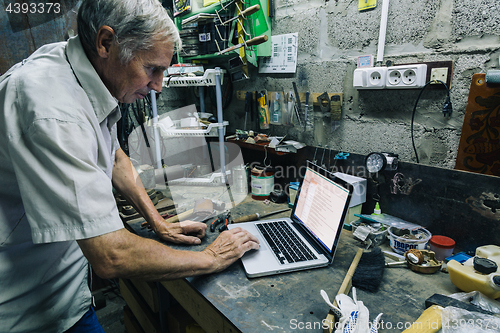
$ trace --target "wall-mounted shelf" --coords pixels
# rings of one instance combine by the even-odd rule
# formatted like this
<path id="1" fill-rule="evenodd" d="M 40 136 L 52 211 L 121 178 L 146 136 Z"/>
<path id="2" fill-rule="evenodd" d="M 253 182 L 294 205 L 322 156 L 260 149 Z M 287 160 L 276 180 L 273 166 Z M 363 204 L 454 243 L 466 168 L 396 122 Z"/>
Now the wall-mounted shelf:
<path id="1" fill-rule="evenodd" d="M 216 69 L 206 69 L 203 76 L 172 76 L 163 78 L 163 86 L 168 87 L 180 87 L 203 86 L 216 86 L 216 79 L 215 77 L 216 73 Z M 221 69 L 220 72 L 221 74 L 220 79 L 221 86 L 223 83 L 223 79 L 224 75 L 223 75 L 226 71 Z"/>
<path id="2" fill-rule="evenodd" d="M 218 128 L 223 128 L 229 125 L 229 121 L 224 121 L 221 123 L 213 123 L 209 124 L 206 128 L 197 128 L 193 129 L 185 128 L 180 128 L 179 125 L 180 121 L 173 121 L 176 126 L 167 128 L 165 125 L 160 122 L 156 125 L 161 131 L 162 136 L 166 137 L 179 136 L 195 136 L 218 137 Z"/>
<path id="3" fill-rule="evenodd" d="M 288 152 L 279 151 L 274 148 L 267 147 L 269 146 L 269 142 L 253 143 L 249 143 L 239 140 L 231 139 L 227 139 L 228 142 L 234 143 L 243 148 L 247 148 L 247 149 L 260 151 L 278 155 L 286 155 L 290 153 Z"/>
<path id="4" fill-rule="evenodd" d="M 218 67 L 214 69 L 206 69 L 203 76 L 181 76 L 164 78 L 163 85 L 167 87 L 179 87 L 200 86 L 200 111 L 205 113 L 204 104 L 204 95 L 202 91 L 205 86 L 215 86 L 217 105 L 217 117 L 218 123 L 209 125 L 208 129 L 202 130 L 177 129 L 171 131 L 170 128 L 162 128 L 160 123 L 156 123 L 155 129 L 165 130 L 166 136 L 195 136 L 211 136 L 210 134 L 212 130 L 216 130 L 218 138 L 219 144 L 221 148 L 219 149 L 220 157 L 220 162 L 221 172 L 224 178 L 226 174 L 225 165 L 225 155 L 224 142 L 225 128 L 228 124 L 228 122 L 223 121 L 221 87 L 225 71 Z M 223 183 L 228 180 L 223 178 Z"/>

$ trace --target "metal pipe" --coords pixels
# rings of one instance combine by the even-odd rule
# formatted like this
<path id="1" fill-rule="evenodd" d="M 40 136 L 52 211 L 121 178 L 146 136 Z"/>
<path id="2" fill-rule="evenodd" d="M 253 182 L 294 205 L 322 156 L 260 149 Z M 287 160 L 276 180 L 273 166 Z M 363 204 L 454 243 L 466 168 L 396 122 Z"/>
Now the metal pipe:
<path id="1" fill-rule="evenodd" d="M 217 109 L 218 129 L 219 144 L 220 160 L 220 164 L 223 184 L 227 182 L 225 164 L 225 153 L 224 134 L 222 102 L 221 81 L 221 71 L 220 67 L 216 67 L 215 70 L 216 92 Z"/>
<path id="2" fill-rule="evenodd" d="M 377 65 L 382 65 L 384 54 L 385 44 L 387 25 L 388 16 L 389 4 L 389 0 L 383 0 L 380 28 L 379 34 L 378 49 L 376 63 L 377 61 Z"/>
<path id="3" fill-rule="evenodd" d="M 156 154 L 156 163 L 157 169 L 161 169 L 162 168 L 161 147 L 159 132 L 157 127 L 158 119 L 156 100 L 156 94 L 155 90 L 151 90 L 150 92 L 152 109 L 153 115 L 153 126 L 154 138 Z"/>

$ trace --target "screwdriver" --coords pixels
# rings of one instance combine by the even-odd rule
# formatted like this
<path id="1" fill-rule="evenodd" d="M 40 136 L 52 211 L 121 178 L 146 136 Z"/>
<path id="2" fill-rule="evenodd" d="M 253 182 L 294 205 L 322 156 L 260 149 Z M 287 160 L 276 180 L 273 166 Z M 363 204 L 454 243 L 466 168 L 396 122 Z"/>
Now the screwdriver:
<path id="1" fill-rule="evenodd" d="M 266 35 L 260 35 L 249 40 L 227 48 L 217 53 L 217 55 L 220 55 L 239 48 L 245 46 L 249 46 L 258 45 L 267 41 L 269 37 Z"/>
<path id="2" fill-rule="evenodd" d="M 256 12 L 260 10 L 260 5 L 258 4 L 256 4 L 242 11 L 236 16 L 222 23 L 222 25 L 226 25 L 226 24 L 231 22 L 236 19 L 240 18 L 244 18 L 247 16 L 249 16 Z"/>

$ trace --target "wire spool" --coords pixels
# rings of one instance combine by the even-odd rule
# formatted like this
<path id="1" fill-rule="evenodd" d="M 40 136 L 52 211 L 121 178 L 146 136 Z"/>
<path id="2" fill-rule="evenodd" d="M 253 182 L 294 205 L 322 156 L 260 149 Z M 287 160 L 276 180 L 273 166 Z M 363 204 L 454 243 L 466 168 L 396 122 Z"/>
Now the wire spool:
<path id="1" fill-rule="evenodd" d="M 274 169 L 271 167 L 254 166 L 251 171 L 251 186 L 252 198 L 256 200 L 264 200 L 269 199 L 270 194 L 274 188 Z"/>

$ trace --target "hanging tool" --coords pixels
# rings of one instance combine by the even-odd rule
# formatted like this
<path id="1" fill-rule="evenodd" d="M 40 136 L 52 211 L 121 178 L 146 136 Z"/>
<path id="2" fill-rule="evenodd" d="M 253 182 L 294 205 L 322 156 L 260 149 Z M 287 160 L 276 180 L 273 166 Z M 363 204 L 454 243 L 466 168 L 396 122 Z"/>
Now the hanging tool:
<path id="1" fill-rule="evenodd" d="M 293 87 L 295 95 L 295 102 L 296 100 L 295 107 L 296 115 L 299 121 L 299 124 L 301 128 L 302 126 L 300 118 L 301 105 L 300 96 L 299 96 L 297 87 L 295 82 L 292 82 Z M 304 126 L 305 128 L 305 123 Z"/>
<path id="2" fill-rule="evenodd" d="M 260 129 L 269 129 L 270 120 L 269 109 L 269 108 L 267 104 L 267 98 L 266 93 L 267 92 L 263 91 L 259 94 L 259 100 L 258 98 L 259 104 L 259 119 Z"/>
<path id="3" fill-rule="evenodd" d="M 330 110 L 330 100 L 329 96 L 327 92 L 324 92 L 324 93 L 318 96 L 317 99 L 318 103 L 320 107 L 321 112 L 329 112 Z"/>
<path id="4" fill-rule="evenodd" d="M 232 221 L 232 223 L 238 223 L 250 221 L 258 220 L 264 217 L 284 212 L 290 210 L 290 208 L 285 208 L 287 209 L 283 209 L 267 213 L 261 214 L 257 213 L 244 216 L 237 218 Z"/>
<path id="5" fill-rule="evenodd" d="M 268 36 L 266 35 L 262 35 L 255 37 L 245 42 L 234 45 L 221 51 L 216 54 L 220 55 L 234 50 L 244 46 L 248 47 L 249 46 L 258 45 L 267 41 L 268 41 Z"/>
<path id="6" fill-rule="evenodd" d="M 299 109 L 297 105 L 298 103 L 295 101 L 297 100 L 291 90 L 289 93 L 289 98 L 291 105 L 289 105 L 290 107 L 290 112 L 292 112 L 291 119 L 292 121 L 293 117 L 293 115 L 294 113 L 296 117 L 299 124 L 299 127 L 302 127 L 302 123 L 300 118 Z M 300 104 L 300 99 L 299 102 Z M 292 110 L 293 108 L 293 112 Z"/>
<path id="7" fill-rule="evenodd" d="M 340 125 L 341 115 L 341 107 L 342 103 L 340 95 L 333 95 L 331 98 L 330 102 L 331 122 L 331 133 L 337 129 Z"/>
<path id="8" fill-rule="evenodd" d="M 308 110 L 309 104 L 308 106 L 309 101 L 309 97 L 310 93 L 309 91 L 306 92 L 305 109 L 304 116 L 305 120 L 304 125 L 304 130 L 306 130 L 308 117 Z"/>
<path id="9" fill-rule="evenodd" d="M 222 25 L 226 25 L 226 24 L 231 22 L 237 19 L 243 19 L 251 15 L 260 10 L 260 5 L 258 4 L 251 6 L 246 9 L 242 11 L 237 7 L 238 9 L 236 10 L 240 12 L 240 13 L 234 17 L 222 23 Z"/>
<path id="10" fill-rule="evenodd" d="M 297 87 L 295 82 L 292 82 L 293 87 L 295 94 L 296 103 L 299 110 L 301 110 L 301 103 L 300 98 Z"/>
<path id="11" fill-rule="evenodd" d="M 251 113 L 251 109 L 252 105 L 253 96 L 252 92 L 247 92 L 245 96 L 245 115 L 244 130 L 247 130 L 247 125 L 248 113 Z M 253 115 L 252 118 L 253 120 Z"/>
<path id="12" fill-rule="evenodd" d="M 244 23 L 243 18 L 240 14 L 240 16 L 237 20 L 236 32 L 238 37 L 237 38 L 237 42 L 238 44 L 243 43 L 248 36 L 251 36 L 245 31 L 244 27 Z M 241 67 L 241 71 L 245 78 L 249 78 L 250 74 L 248 69 L 247 60 L 247 52 L 246 48 L 243 47 L 238 49 L 239 57 L 239 58 L 243 64 Z M 237 9 L 240 13 L 242 11 L 241 10 L 237 2 L 236 4 Z"/>

